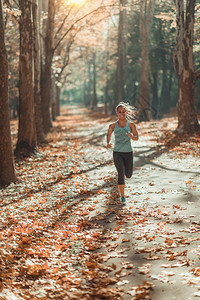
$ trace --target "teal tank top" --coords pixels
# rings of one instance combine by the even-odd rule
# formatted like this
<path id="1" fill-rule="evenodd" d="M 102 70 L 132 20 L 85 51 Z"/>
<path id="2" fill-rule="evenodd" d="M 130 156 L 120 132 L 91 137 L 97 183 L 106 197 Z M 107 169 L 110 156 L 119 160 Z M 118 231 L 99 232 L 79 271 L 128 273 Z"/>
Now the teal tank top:
<path id="1" fill-rule="evenodd" d="M 125 134 L 131 131 L 130 126 L 128 121 L 127 119 L 126 126 L 122 128 L 118 126 L 118 120 L 116 123 L 114 129 L 115 140 L 114 145 L 114 152 L 132 152 L 131 139 Z"/>

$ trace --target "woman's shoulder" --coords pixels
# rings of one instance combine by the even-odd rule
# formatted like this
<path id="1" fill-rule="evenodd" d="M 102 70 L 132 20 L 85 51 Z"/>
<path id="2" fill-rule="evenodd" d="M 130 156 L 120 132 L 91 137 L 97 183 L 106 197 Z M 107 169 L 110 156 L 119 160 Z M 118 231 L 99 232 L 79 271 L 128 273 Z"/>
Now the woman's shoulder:
<path id="1" fill-rule="evenodd" d="M 117 121 L 114 122 L 109 125 L 109 128 L 114 128 L 117 122 Z"/>
<path id="2" fill-rule="evenodd" d="M 136 127 L 135 126 L 135 123 L 133 121 L 129 121 L 129 125 L 132 126 Z"/>

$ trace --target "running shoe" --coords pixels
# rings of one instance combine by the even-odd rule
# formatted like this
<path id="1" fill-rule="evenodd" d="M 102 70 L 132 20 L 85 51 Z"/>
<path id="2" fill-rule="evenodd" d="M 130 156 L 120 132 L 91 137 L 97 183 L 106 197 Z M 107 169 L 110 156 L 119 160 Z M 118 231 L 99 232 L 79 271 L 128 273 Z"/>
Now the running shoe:
<path id="1" fill-rule="evenodd" d="M 125 204 L 126 202 L 126 198 L 125 197 L 121 197 L 121 203 Z"/>

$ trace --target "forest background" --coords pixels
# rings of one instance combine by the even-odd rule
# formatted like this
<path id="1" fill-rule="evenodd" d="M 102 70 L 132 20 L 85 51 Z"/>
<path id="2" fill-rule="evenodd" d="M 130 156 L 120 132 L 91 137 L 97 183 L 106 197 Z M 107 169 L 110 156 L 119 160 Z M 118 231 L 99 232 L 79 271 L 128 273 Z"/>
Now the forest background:
<path id="1" fill-rule="evenodd" d="M 200 89 L 199 80 L 200 72 L 199 59 L 200 1 L 190 0 L 161 1 L 157 0 L 64 0 L 0 0 L 0 207 L 0 299 L 92 299 L 96 298 L 117 299 L 175 299 L 193 299 L 200 296 L 199 239 L 199 121 Z M 123 208 L 117 200 L 116 176 L 112 159 L 112 151 L 107 150 L 104 142 L 108 123 L 115 120 L 115 107 L 121 100 L 137 107 L 136 123 L 140 138 L 134 145 L 134 176 L 127 186 L 127 203 Z"/>
<path id="2" fill-rule="evenodd" d="M 113 114 L 115 106 L 121 101 L 125 101 L 136 107 L 138 111 L 137 118 L 138 122 L 159 118 L 173 110 L 177 113 L 178 121 L 177 133 L 181 134 L 185 132 L 193 133 L 199 130 L 198 115 L 200 99 L 199 39 L 200 1 L 189 0 L 185 1 L 176 0 L 172 1 L 146 0 L 138 1 L 118 0 L 105 0 L 91 1 L 81 0 L 17 1 L 7 0 L 1 1 L 0 14 L 0 39 L 1 53 L 0 57 L 2 69 L 0 81 L 0 126 L 1 130 L 0 145 L 0 185 L 6 185 L 16 180 L 13 151 L 16 158 L 27 156 L 34 152 L 39 144 L 45 142 L 45 136 L 51 130 L 52 122 L 60 113 L 60 104 L 80 104 L 95 110 L 99 105 L 103 106 L 106 114 Z M 12 145 L 10 129 L 10 116 L 19 119 L 17 145 Z"/>

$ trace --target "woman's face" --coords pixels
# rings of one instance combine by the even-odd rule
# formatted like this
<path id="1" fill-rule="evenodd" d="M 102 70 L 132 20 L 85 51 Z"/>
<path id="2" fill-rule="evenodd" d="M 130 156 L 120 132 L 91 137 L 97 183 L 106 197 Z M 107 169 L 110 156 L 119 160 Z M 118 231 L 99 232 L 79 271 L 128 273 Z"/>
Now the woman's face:
<path id="1" fill-rule="evenodd" d="M 125 109 L 121 106 L 119 107 L 118 107 L 117 111 L 117 115 L 119 119 L 125 119 L 126 117 L 126 113 Z"/>

